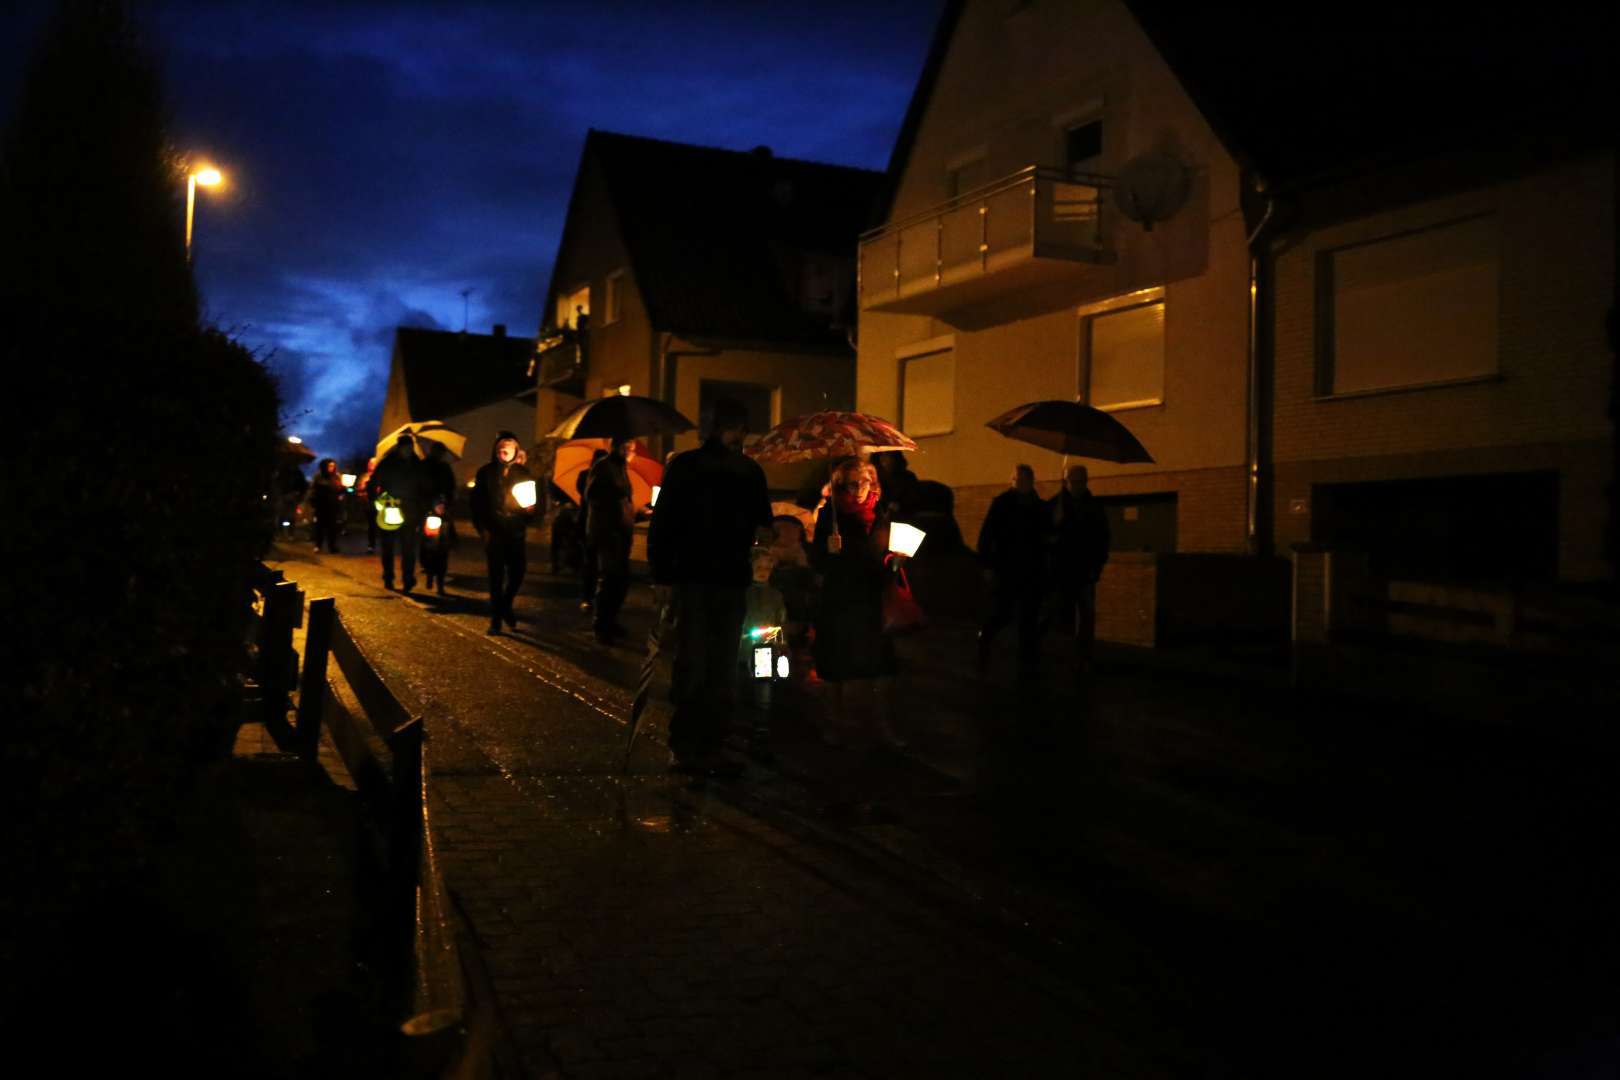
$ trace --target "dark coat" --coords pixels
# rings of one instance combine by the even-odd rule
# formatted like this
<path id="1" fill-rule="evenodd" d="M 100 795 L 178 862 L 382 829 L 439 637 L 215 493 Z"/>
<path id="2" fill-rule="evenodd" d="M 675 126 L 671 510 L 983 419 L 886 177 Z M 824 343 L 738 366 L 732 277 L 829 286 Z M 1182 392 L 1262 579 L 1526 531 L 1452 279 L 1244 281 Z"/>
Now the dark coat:
<path id="1" fill-rule="evenodd" d="M 1045 544 L 1050 528 L 1050 506 L 1036 494 L 1026 498 L 1014 489 L 1008 489 L 993 499 L 979 535 L 978 556 L 981 562 L 1000 576 L 1037 579 L 1042 575 L 1046 552 Z"/>
<path id="2" fill-rule="evenodd" d="M 882 629 L 882 595 L 890 573 L 885 564 L 889 536 L 888 519 L 879 507 L 870 530 L 858 515 L 836 514 L 837 525 L 841 538 L 841 549 L 837 554 L 828 551 L 828 539 L 833 532 L 834 512 L 831 503 L 818 515 L 811 560 L 823 579 L 813 647 L 819 676 L 831 681 L 888 676 L 895 673 L 894 644 Z"/>
<path id="3" fill-rule="evenodd" d="M 1054 519 L 1053 575 L 1058 581 L 1089 584 L 1097 581 L 1109 556 L 1111 537 L 1106 515 L 1100 501 L 1088 491 L 1076 498 L 1064 488 L 1049 504 Z"/>
<path id="4" fill-rule="evenodd" d="M 373 473 L 370 486 L 373 499 L 384 492 L 399 500 L 407 523 L 419 522 L 431 508 L 434 494 L 426 463 L 409 452 L 402 452 L 396 449 L 388 454 L 378 465 Z"/>
<path id="5" fill-rule="evenodd" d="M 626 463 L 612 454 L 598 461 L 590 468 L 583 494 L 583 504 L 586 512 L 585 531 L 591 539 L 622 538 L 633 532 L 633 520 L 626 521 L 625 508 L 633 497 Z"/>
<path id="6" fill-rule="evenodd" d="M 676 456 L 665 471 L 659 500 L 649 528 L 648 555 L 655 582 L 662 584 L 680 583 L 746 586 L 753 580 L 749 554 L 758 529 L 769 528 L 773 515 L 764 472 L 754 460 L 726 449 L 713 439 L 699 448 Z"/>
<path id="7" fill-rule="evenodd" d="M 324 517 L 336 515 L 340 508 L 344 489 L 340 475 L 321 473 L 316 476 L 311 486 L 310 501 L 317 514 Z"/>
<path id="8" fill-rule="evenodd" d="M 475 526 L 480 533 L 497 534 L 509 537 L 523 534 L 534 518 L 535 508 L 521 508 L 511 494 L 511 488 L 517 483 L 535 478 L 525 465 L 515 463 L 504 465 L 496 459 L 480 467 L 475 477 L 471 497 L 471 515 Z"/>

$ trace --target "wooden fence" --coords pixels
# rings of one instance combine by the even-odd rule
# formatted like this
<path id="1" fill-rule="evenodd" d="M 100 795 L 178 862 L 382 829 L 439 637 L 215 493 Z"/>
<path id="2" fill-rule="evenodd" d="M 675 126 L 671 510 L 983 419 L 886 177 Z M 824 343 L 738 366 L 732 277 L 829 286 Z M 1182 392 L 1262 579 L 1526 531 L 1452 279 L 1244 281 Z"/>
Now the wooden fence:
<path id="1" fill-rule="evenodd" d="M 397 995 L 392 1007 L 403 1017 L 399 1071 L 404 1075 L 473 1078 L 491 1075 L 496 1024 L 493 997 L 470 942 L 458 930 L 429 844 L 423 723 L 397 697 L 344 622 L 332 597 L 309 600 L 302 672 L 292 647 L 293 629 L 305 622 L 303 594 L 278 571 L 265 570 L 254 586 L 262 598 L 253 634 L 255 695 L 279 744 L 293 748 L 311 766 L 317 763 L 323 730 L 328 733 L 382 841 L 382 909 L 377 914 L 388 953 L 386 979 Z M 290 692 L 295 683 L 299 690 L 295 727 L 286 723 Z"/>

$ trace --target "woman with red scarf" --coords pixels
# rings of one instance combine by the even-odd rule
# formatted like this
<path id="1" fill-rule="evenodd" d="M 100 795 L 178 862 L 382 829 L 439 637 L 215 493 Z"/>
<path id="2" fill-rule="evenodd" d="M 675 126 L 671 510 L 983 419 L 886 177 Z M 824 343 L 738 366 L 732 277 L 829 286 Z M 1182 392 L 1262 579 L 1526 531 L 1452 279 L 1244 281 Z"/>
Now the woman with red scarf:
<path id="1" fill-rule="evenodd" d="M 881 603 L 888 572 L 885 565 L 890 523 L 880 508 L 881 491 L 873 465 L 851 458 L 833 469 L 829 502 L 818 516 L 811 559 L 823 579 L 814 645 L 818 676 L 829 685 L 832 727 L 827 733 L 828 741 L 836 743 L 849 728 L 845 710 L 847 684 L 867 679 L 879 697 L 874 730 L 881 741 L 894 748 L 904 745 L 893 729 L 895 657 L 892 641 L 883 633 Z"/>

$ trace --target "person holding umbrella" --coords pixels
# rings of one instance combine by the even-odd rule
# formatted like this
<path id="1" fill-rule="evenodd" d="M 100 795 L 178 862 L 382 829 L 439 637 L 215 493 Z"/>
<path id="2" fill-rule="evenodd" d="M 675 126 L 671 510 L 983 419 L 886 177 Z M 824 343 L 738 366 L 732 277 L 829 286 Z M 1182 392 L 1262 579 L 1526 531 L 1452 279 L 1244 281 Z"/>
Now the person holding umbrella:
<path id="1" fill-rule="evenodd" d="M 412 436 L 402 435 L 379 464 L 373 476 L 371 487 L 380 497 L 387 496 L 398 501 L 404 522 L 397 528 L 390 530 L 385 527 L 381 535 L 382 572 L 385 588 L 392 589 L 394 584 L 394 556 L 397 548 L 400 558 L 402 592 L 409 593 L 414 589 L 416 582 L 417 545 L 422 522 L 431 504 L 431 485 L 423 463 L 417 456 Z"/>
<path id="2" fill-rule="evenodd" d="M 773 514 L 763 468 L 742 453 L 747 427 L 747 412 L 740 403 L 723 397 L 714 404 L 708 437 L 700 448 L 676 456 L 667 468 L 649 533 L 648 553 L 655 584 L 668 591 L 668 602 L 674 612 L 676 640 L 669 745 L 678 771 L 715 776 L 737 775 L 742 765 L 724 759 L 719 751 L 729 728 L 735 688 L 734 664 L 744 616 L 746 591 L 752 579 L 750 552 L 755 542 L 770 542 Z"/>
<path id="3" fill-rule="evenodd" d="M 1109 556 L 1111 537 L 1106 515 L 1100 503 L 1088 488 L 1089 472 L 1085 466 L 1075 465 L 1068 468 L 1063 488 L 1051 502 L 1054 545 L 1052 567 L 1054 590 L 1052 616 L 1060 625 L 1066 624 L 1075 635 L 1078 672 L 1085 672 L 1089 666 L 1095 633 L 1095 587 Z"/>
<path id="4" fill-rule="evenodd" d="M 493 635 L 500 634 L 503 619 L 509 629 L 517 627 L 513 603 L 526 572 L 526 535 L 538 498 L 520 501 L 514 489 L 525 483 L 532 494 L 536 486 L 532 475 L 523 463 L 519 440 L 513 432 L 502 430 L 494 441 L 490 462 L 480 468 L 475 476 L 471 500 L 472 521 L 485 546 L 492 619 L 486 633 Z"/>
<path id="5" fill-rule="evenodd" d="M 637 447 L 634 438 L 614 439 L 611 450 L 591 466 L 583 493 L 586 509 L 586 541 L 590 550 L 586 558 L 593 563 L 599 579 L 595 594 L 593 627 L 596 640 L 609 645 L 623 637 L 626 631 L 618 622 L 618 614 L 628 589 L 630 552 L 636 516 L 628 470 L 636 455 Z"/>

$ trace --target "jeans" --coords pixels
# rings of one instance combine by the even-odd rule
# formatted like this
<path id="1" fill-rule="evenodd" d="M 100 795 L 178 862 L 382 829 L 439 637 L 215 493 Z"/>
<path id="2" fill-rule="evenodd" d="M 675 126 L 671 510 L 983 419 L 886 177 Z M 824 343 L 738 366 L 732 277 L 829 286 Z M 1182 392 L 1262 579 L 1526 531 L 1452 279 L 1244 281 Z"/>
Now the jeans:
<path id="1" fill-rule="evenodd" d="M 670 724 L 669 747 L 676 756 L 684 759 L 701 757 L 718 751 L 729 729 L 735 694 L 738 647 L 745 610 L 746 585 L 687 584 L 675 585 L 671 601 L 675 619 L 675 653 L 671 695 L 674 711 Z"/>

